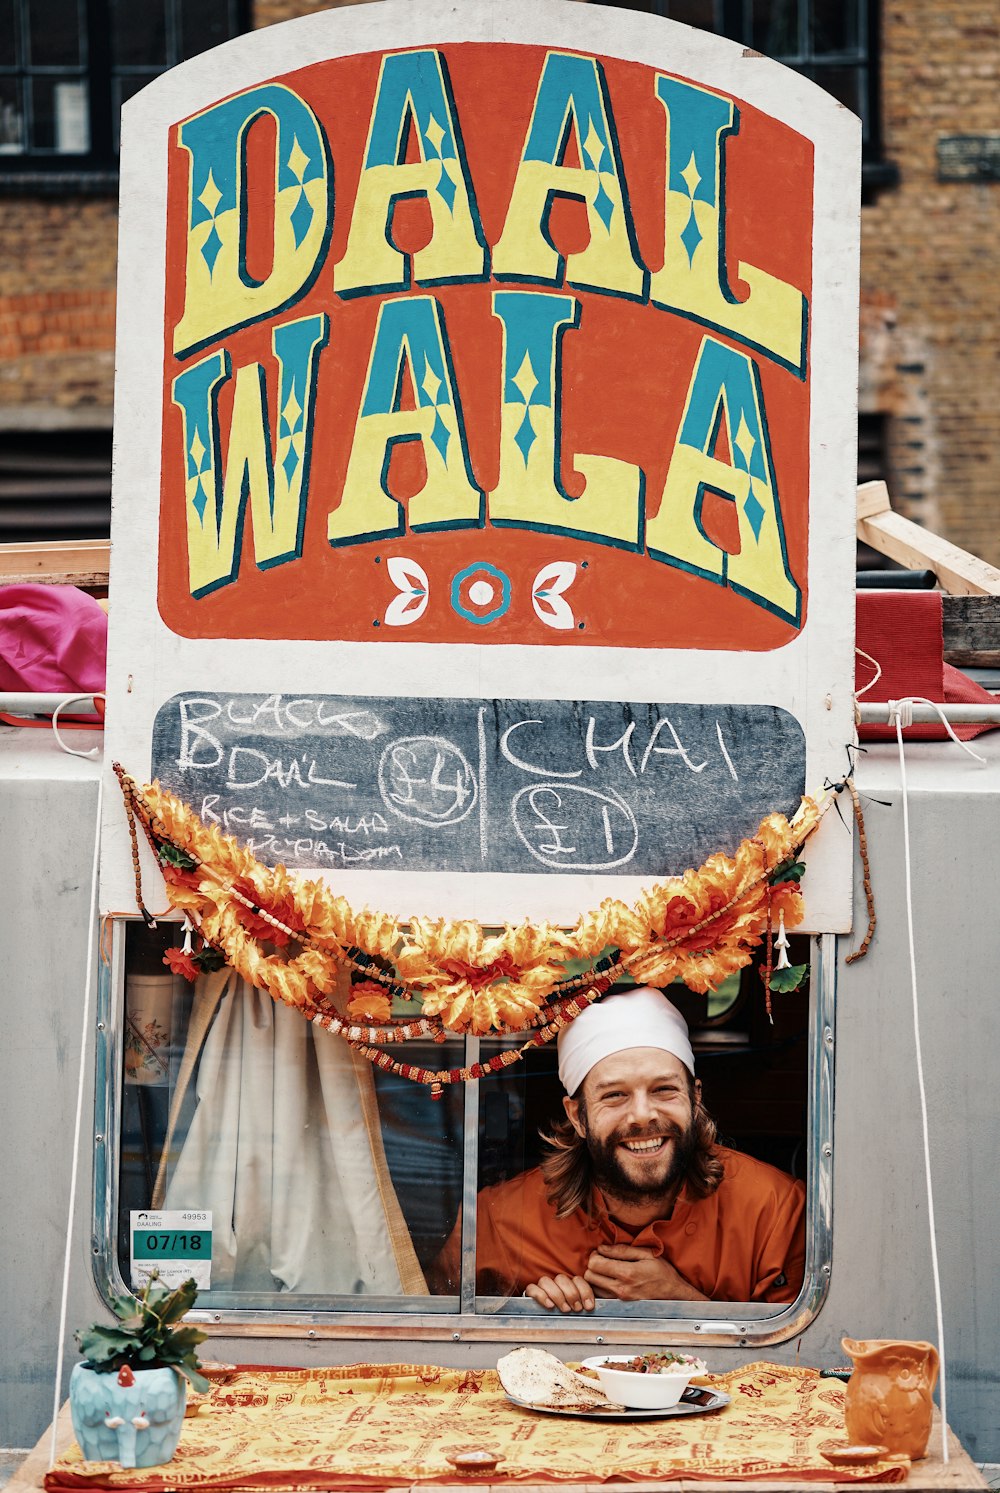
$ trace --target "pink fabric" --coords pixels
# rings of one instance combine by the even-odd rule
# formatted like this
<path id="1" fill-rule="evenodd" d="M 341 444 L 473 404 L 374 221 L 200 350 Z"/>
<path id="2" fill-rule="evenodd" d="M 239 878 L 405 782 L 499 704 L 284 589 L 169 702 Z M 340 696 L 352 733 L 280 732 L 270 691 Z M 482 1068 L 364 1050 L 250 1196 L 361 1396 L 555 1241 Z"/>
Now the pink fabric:
<path id="1" fill-rule="evenodd" d="M 29 584 L 0 587 L 0 690 L 70 693 L 104 691 L 106 675 L 107 615 L 95 599 L 75 587 Z"/>
<path id="2" fill-rule="evenodd" d="M 878 662 L 883 672 L 874 687 L 864 690 L 876 675 L 869 661 L 856 654 L 855 686 L 864 702 L 921 697 L 936 703 L 997 703 L 997 697 L 943 660 L 943 594 L 937 591 L 897 591 L 861 590 L 856 593 L 856 647 Z M 948 736 L 942 724 L 915 724 L 903 730 L 904 740 L 943 740 Z M 858 731 L 861 741 L 897 739 L 894 725 L 862 725 Z M 956 734 L 965 741 L 995 727 L 988 725 L 956 725 Z"/>

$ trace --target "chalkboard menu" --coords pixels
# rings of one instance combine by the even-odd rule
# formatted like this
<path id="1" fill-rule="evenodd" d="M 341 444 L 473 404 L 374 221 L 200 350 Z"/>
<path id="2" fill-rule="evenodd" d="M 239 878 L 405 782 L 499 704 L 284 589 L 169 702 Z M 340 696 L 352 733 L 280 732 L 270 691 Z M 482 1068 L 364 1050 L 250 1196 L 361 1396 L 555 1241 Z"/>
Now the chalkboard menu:
<path id="1" fill-rule="evenodd" d="M 804 787 L 805 749 L 802 728 L 788 712 L 771 706 L 506 699 L 396 698 L 194 693 L 176 695 L 159 709 L 153 734 L 153 770 L 165 786 L 192 803 L 204 820 L 238 836 L 263 862 L 300 869 L 433 870 L 549 873 L 591 871 L 644 876 L 680 872 L 722 847 L 730 849 L 769 811 L 794 811 Z"/>

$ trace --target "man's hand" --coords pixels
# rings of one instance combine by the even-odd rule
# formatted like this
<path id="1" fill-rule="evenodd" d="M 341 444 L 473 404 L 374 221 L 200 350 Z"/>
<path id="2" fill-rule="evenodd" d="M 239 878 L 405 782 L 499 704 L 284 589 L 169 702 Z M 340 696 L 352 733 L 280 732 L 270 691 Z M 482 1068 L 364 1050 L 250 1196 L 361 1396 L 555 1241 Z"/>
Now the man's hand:
<path id="1" fill-rule="evenodd" d="M 625 1301 L 651 1300 L 704 1301 L 709 1299 L 688 1283 L 667 1259 L 654 1253 L 651 1249 L 634 1245 L 608 1245 L 601 1246 L 590 1255 L 585 1277 L 598 1295 Z"/>
<path id="2" fill-rule="evenodd" d="M 557 1307 L 563 1313 L 594 1310 L 595 1302 L 594 1293 L 584 1278 L 560 1273 L 554 1277 L 542 1277 L 537 1283 L 528 1285 L 523 1294 L 549 1310 Z"/>

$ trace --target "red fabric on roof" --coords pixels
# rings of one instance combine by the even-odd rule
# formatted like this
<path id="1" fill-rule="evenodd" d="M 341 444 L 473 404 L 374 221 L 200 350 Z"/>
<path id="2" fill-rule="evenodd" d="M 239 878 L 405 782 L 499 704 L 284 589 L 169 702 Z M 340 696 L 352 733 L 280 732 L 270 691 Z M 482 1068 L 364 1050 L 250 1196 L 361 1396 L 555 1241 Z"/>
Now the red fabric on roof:
<path id="1" fill-rule="evenodd" d="M 76 587 L 26 584 L 0 587 L 0 686 L 1 690 L 64 693 L 91 693 L 105 688 L 108 617 L 95 599 Z"/>
<path id="2" fill-rule="evenodd" d="M 997 703 L 997 697 L 943 660 L 943 604 L 941 591 L 861 591 L 856 593 L 856 636 L 855 689 L 864 702 L 921 697 L 936 703 Z M 948 738 L 943 724 L 916 724 L 904 729 L 904 740 L 940 740 Z M 894 725 L 862 725 L 859 729 L 860 741 L 896 740 Z M 996 727 L 985 725 L 959 725 L 953 729 L 964 741 Z M 876 660 L 883 673 L 869 689 L 876 672 L 861 652 Z"/>

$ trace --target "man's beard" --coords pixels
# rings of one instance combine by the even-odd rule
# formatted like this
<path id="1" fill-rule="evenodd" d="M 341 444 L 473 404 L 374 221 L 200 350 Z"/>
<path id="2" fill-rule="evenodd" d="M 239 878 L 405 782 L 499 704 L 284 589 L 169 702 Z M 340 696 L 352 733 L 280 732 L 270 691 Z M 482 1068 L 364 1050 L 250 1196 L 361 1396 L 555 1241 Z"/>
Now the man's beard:
<path id="1" fill-rule="evenodd" d="M 593 1170 L 594 1180 L 602 1192 L 626 1203 L 639 1203 L 674 1192 L 683 1180 L 696 1149 L 696 1138 L 693 1123 L 686 1128 L 672 1124 L 652 1126 L 644 1129 L 627 1128 L 616 1132 L 603 1141 L 595 1137 L 588 1128 L 585 1111 L 582 1117 L 586 1132 L 585 1138 Z M 620 1157 L 618 1147 L 622 1141 L 662 1137 L 673 1142 L 668 1162 L 660 1164 L 660 1171 L 650 1166 L 645 1178 L 634 1176 L 627 1171 Z"/>

